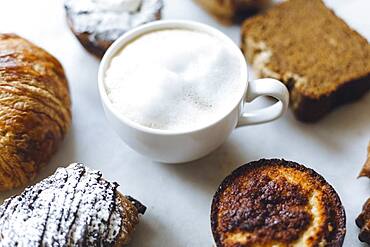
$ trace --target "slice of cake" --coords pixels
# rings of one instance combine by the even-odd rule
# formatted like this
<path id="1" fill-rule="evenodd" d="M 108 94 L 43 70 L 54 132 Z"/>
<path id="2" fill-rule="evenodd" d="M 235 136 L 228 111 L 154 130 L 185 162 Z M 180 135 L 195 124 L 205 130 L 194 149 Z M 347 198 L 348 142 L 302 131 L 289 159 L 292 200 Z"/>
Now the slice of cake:
<path id="1" fill-rule="evenodd" d="M 314 171 L 294 162 L 275 159 L 270 160 L 262 159 L 241 166 L 224 179 L 213 198 L 211 213 L 211 225 L 214 238 L 217 247 L 278 246 L 288 246 L 293 247 L 342 246 L 345 235 L 345 212 L 337 193 L 325 180 L 325 179 Z"/>
<path id="2" fill-rule="evenodd" d="M 241 15 L 248 15 L 252 13 L 269 5 L 272 0 L 194 0 L 201 6 L 216 17 L 223 22 L 230 22 L 238 16 Z"/>
<path id="3" fill-rule="evenodd" d="M 246 20 L 242 29 L 242 49 L 248 60 L 260 77 L 271 77 L 283 81 L 290 90 L 291 106 L 297 118 L 303 121 L 315 121 L 321 118 L 336 106 L 355 100 L 366 93 L 370 87 L 370 45 L 367 40 L 353 30 L 330 10 L 325 5 L 321 0 L 292 0 L 276 6 L 265 13 Z"/>

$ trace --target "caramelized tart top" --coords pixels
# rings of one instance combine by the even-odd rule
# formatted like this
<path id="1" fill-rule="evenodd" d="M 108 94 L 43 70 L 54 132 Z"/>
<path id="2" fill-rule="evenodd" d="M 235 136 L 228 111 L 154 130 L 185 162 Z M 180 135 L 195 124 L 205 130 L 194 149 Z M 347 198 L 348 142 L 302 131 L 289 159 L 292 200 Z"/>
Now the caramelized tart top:
<path id="1" fill-rule="evenodd" d="M 345 213 L 338 196 L 332 187 L 318 174 L 312 170 L 296 163 L 282 160 L 260 160 L 240 167 L 224 180 L 216 193 L 212 204 L 211 221 L 213 233 L 217 246 L 330 246 L 341 246 L 345 235 Z"/>

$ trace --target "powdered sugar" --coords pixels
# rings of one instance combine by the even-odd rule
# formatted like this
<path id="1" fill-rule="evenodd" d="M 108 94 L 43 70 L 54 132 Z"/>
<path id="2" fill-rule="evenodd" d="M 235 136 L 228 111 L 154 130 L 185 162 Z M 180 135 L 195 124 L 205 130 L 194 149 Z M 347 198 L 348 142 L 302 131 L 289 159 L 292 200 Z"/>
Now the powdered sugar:
<path id="1" fill-rule="evenodd" d="M 119 208 L 119 202 L 116 189 L 118 185 L 104 180 L 100 172 L 94 171 L 80 164 L 74 164 L 66 168 L 59 168 L 55 174 L 35 185 L 26 189 L 21 195 L 8 199 L 0 208 L 0 246 L 81 246 L 114 245 L 122 226 L 122 220 Z"/>
<path id="2" fill-rule="evenodd" d="M 89 33 L 89 38 L 91 42 L 93 42 L 100 39 L 108 41 L 114 41 L 125 32 L 144 23 L 156 20 L 159 12 L 163 5 L 162 0 L 65 0 L 65 7 L 70 20 L 71 20 L 74 31 L 78 33 Z"/>

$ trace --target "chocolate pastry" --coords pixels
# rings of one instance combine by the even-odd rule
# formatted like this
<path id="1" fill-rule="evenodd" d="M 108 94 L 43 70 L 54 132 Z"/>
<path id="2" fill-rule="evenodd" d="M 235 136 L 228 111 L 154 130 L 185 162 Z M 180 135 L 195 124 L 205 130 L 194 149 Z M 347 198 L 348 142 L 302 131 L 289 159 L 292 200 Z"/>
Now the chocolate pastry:
<path id="1" fill-rule="evenodd" d="M 274 159 L 270 160 L 262 159 L 262 160 L 249 163 L 238 168 L 224 180 L 214 196 L 211 212 L 211 221 L 213 236 L 218 247 L 247 246 L 342 246 L 345 234 L 345 213 L 339 197 L 333 188 L 318 174 L 314 171 L 296 163 L 288 161 Z"/>
<path id="2" fill-rule="evenodd" d="M 123 34 L 133 28 L 152 21 L 160 19 L 163 6 L 162 0 L 65 0 L 64 4 L 66 12 L 68 23 L 72 31 L 87 51 L 100 58 L 101 58 L 112 43 Z"/>
<path id="3" fill-rule="evenodd" d="M 366 177 L 370 178 L 370 141 L 368 147 L 368 152 L 367 159 L 360 173 L 359 177 Z"/>
<path id="4" fill-rule="evenodd" d="M 366 243 L 370 244 L 370 198 L 369 198 L 364 205 L 361 213 L 356 220 L 356 223 L 359 228 L 361 228 L 361 230 L 359 236 L 359 240 Z"/>
<path id="5" fill-rule="evenodd" d="M 26 246 L 30 247 L 37 246 L 122 246 L 128 243 L 138 222 L 138 213 L 144 214 L 146 208 L 137 201 L 132 202 L 131 198 L 124 196 L 117 191 L 118 184 L 107 181 L 102 178 L 101 172 L 92 170 L 81 164 L 72 164 L 66 168 L 59 168 L 54 174 L 35 185 L 27 188 L 19 195 L 6 200 L 0 207 L 0 246 Z"/>
<path id="6" fill-rule="evenodd" d="M 0 34 L 0 192 L 24 185 L 34 178 L 43 164 L 47 163 L 66 134 L 71 124 L 71 105 L 67 80 L 62 67 L 58 60 L 44 50 L 24 39 L 14 34 Z"/>

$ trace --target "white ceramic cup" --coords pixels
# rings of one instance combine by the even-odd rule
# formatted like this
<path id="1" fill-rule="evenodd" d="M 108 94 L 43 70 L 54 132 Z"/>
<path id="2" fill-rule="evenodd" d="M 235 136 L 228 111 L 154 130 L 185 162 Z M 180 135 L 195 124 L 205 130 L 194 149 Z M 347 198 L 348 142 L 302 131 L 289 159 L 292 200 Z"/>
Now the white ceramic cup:
<path id="1" fill-rule="evenodd" d="M 105 112 L 108 120 L 116 131 L 128 146 L 140 153 L 156 161 L 167 163 L 181 163 L 198 159 L 208 154 L 221 145 L 235 128 L 237 126 L 251 125 L 264 123 L 272 121 L 280 117 L 287 110 L 289 99 L 289 95 L 285 86 L 277 80 L 273 79 L 261 79 L 248 82 L 247 75 L 247 65 L 244 57 L 239 47 L 229 38 L 221 32 L 209 26 L 200 23 L 189 21 L 157 21 L 139 27 L 126 33 L 113 43 L 104 56 L 100 65 L 98 77 L 99 90 Z M 208 33 L 222 40 L 234 50 L 236 55 L 244 68 L 240 80 L 246 86 L 240 91 L 238 103 L 231 108 L 228 113 L 215 122 L 211 122 L 206 126 L 188 131 L 177 131 L 153 129 L 148 127 L 143 126 L 127 118 L 114 107 L 107 95 L 104 82 L 105 73 L 109 65 L 111 60 L 120 49 L 130 42 L 142 35 L 150 32 L 165 29 L 188 29 Z M 246 113 L 243 109 L 244 104 L 251 101 L 260 96 L 272 96 L 279 101 L 271 106 L 258 110 Z"/>

